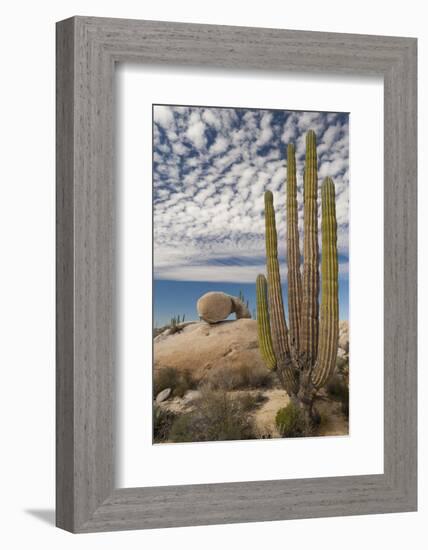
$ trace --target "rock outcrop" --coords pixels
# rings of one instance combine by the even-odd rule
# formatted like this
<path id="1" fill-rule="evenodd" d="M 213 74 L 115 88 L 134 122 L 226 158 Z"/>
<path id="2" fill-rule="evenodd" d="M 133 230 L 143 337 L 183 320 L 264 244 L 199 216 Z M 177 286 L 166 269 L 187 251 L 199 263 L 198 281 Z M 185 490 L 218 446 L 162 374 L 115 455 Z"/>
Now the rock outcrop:
<path id="1" fill-rule="evenodd" d="M 343 320 L 339 322 L 339 342 L 337 358 L 336 363 L 338 373 L 342 375 L 346 378 L 349 376 L 349 325 L 348 321 Z"/>
<path id="2" fill-rule="evenodd" d="M 167 367 L 190 371 L 195 378 L 201 380 L 212 371 L 223 368 L 238 369 L 249 366 L 253 368 L 266 369 L 259 350 L 257 331 L 257 321 L 245 318 L 234 321 L 225 321 L 212 324 L 201 322 L 188 323 L 178 332 L 170 333 L 166 330 L 154 339 L 154 364 L 155 370 Z M 340 321 L 340 332 L 341 344 L 338 350 L 337 365 L 339 369 L 347 365 L 349 360 L 348 352 L 349 348 L 348 327 L 348 321 Z"/>
<path id="3" fill-rule="evenodd" d="M 257 321 L 250 319 L 241 319 L 234 321 L 227 321 L 215 324 L 208 324 L 204 322 L 197 322 L 186 326 L 179 332 L 165 337 L 161 334 L 154 339 L 154 355 L 155 369 L 166 367 L 171 367 L 183 370 L 189 370 L 198 378 L 202 378 L 213 368 L 217 369 L 222 367 L 239 368 L 245 365 L 252 365 L 256 367 L 265 368 L 258 348 L 257 333 Z"/>
<path id="4" fill-rule="evenodd" d="M 343 349 L 346 353 L 349 353 L 349 325 L 348 321 L 340 321 L 339 324 L 339 348 Z"/>
<path id="5" fill-rule="evenodd" d="M 246 305 L 239 298 L 220 292 L 208 292 L 199 298 L 197 305 L 198 314 L 200 318 L 210 324 L 220 322 L 226 319 L 230 314 L 235 313 L 238 320 L 243 318 L 247 319 L 252 317 Z"/>

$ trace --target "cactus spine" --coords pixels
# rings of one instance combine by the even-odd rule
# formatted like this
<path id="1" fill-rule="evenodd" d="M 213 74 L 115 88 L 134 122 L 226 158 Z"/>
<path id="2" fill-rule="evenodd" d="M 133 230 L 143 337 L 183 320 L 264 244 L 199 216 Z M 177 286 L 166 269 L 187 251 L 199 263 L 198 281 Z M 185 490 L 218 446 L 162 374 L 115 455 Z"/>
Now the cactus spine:
<path id="1" fill-rule="evenodd" d="M 299 242 L 295 151 L 294 145 L 289 144 L 287 148 L 287 233 L 289 332 L 284 313 L 278 257 L 277 237 L 273 196 L 269 190 L 265 194 L 265 215 L 267 279 L 262 275 L 257 276 L 257 315 L 259 344 L 262 356 L 268 368 L 276 371 L 285 389 L 294 402 L 302 408 L 309 424 L 313 425 L 317 415 L 313 408 L 313 401 L 318 389 L 325 385 L 335 368 L 338 344 L 338 281 L 337 230 L 335 206 L 335 188 L 331 177 L 323 181 L 321 190 L 322 206 L 322 293 L 320 316 L 318 303 L 319 283 L 318 218 L 317 205 L 318 184 L 316 142 L 315 133 L 311 129 L 306 135 L 306 153 L 304 179 L 304 242 L 303 277 L 300 273 L 300 251 Z"/>

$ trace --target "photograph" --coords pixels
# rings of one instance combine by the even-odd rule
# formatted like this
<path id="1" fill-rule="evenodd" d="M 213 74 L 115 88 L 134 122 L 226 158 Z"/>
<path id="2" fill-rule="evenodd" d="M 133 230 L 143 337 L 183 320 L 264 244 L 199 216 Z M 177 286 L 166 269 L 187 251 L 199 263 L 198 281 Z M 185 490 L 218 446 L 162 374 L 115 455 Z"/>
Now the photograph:
<path id="1" fill-rule="evenodd" d="M 173 443 L 349 435 L 349 113 L 230 107 L 153 105 L 153 112 L 153 443 Z"/>

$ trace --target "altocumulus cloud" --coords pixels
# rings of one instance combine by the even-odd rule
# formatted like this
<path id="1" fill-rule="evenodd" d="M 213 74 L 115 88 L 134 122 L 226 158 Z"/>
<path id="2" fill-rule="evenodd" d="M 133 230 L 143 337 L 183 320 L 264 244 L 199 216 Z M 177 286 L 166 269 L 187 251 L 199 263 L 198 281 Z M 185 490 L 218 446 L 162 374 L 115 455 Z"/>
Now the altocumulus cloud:
<path id="1" fill-rule="evenodd" d="M 305 151 L 305 134 L 310 128 L 316 132 L 318 146 L 319 180 L 329 175 L 335 181 L 340 273 L 345 277 L 348 272 L 349 146 L 349 121 L 346 113 L 295 112 L 253 109 L 159 106 L 153 107 L 154 121 L 153 136 L 154 234 L 154 274 L 156 279 L 254 283 L 257 273 L 265 271 L 263 196 L 266 189 L 273 191 L 276 205 L 280 257 L 285 258 L 285 206 L 286 144 L 295 142 L 297 170 L 300 232 L 303 237 L 303 174 Z M 286 275 L 284 262 L 282 262 L 284 281 Z M 321 212 L 319 195 L 319 225 Z"/>

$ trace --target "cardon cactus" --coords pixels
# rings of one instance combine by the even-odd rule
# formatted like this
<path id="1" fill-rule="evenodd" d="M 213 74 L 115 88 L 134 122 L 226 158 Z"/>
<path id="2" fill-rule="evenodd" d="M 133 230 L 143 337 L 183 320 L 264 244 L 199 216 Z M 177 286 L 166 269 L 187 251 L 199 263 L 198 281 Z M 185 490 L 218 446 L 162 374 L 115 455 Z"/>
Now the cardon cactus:
<path id="1" fill-rule="evenodd" d="M 263 274 L 258 275 L 256 283 L 258 335 L 261 354 L 268 368 L 276 371 L 283 386 L 294 403 L 300 407 L 309 426 L 313 427 L 318 417 L 313 405 L 316 393 L 329 379 L 335 368 L 338 345 L 339 322 L 338 313 L 338 278 L 337 233 L 334 184 L 331 178 L 324 178 L 321 189 L 322 223 L 321 278 L 322 287 L 320 309 L 318 303 L 319 281 L 318 216 L 317 200 L 318 186 L 316 142 L 315 133 L 311 129 L 306 135 L 306 153 L 304 177 L 304 218 L 303 273 L 300 269 L 301 260 L 299 241 L 295 149 L 291 143 L 287 148 L 287 193 L 286 200 L 287 224 L 288 292 L 289 330 L 285 319 L 278 256 L 278 249 L 273 194 L 267 190 L 265 194 L 265 225 L 267 280 Z"/>
<path id="2" fill-rule="evenodd" d="M 212 324 L 220 322 L 226 319 L 231 313 L 235 313 L 236 319 L 247 318 L 251 318 L 251 315 L 246 304 L 239 298 L 220 292 L 208 292 L 199 298 L 197 302 L 197 310 L 200 318 L 208 323 Z"/>

